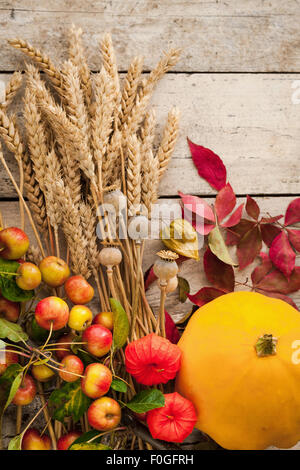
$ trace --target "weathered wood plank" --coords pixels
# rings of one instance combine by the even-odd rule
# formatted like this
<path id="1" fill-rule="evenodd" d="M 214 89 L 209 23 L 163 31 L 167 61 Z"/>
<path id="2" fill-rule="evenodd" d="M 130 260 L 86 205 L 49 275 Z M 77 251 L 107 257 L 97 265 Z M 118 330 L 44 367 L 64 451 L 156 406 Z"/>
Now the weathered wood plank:
<path id="1" fill-rule="evenodd" d="M 202 287 L 208 284 L 202 267 L 202 263 L 191 260 L 187 260 L 181 266 L 180 271 L 180 275 L 188 280 L 191 288 L 191 293 L 195 293 Z M 263 215 L 271 214 L 272 216 L 284 213 L 289 203 L 294 198 L 290 197 L 265 197 L 256 199 L 261 208 Z M 188 300 L 183 304 L 179 302 L 178 291 L 167 296 L 166 309 L 173 315 L 176 320 L 191 310 L 192 305 Z M 0 202 L 0 209 L 7 225 L 13 224 L 14 225 L 19 223 L 18 203 L 14 202 Z M 153 239 L 146 242 L 146 244 L 143 261 L 144 270 L 148 269 L 153 263 L 156 256 L 156 252 L 163 248 L 162 242 L 158 239 Z M 162 216 L 166 217 L 169 212 L 170 206 L 174 207 L 174 217 L 180 217 L 180 208 L 177 200 L 173 199 L 165 199 L 159 201 Z M 156 312 L 159 307 L 159 289 L 155 282 L 149 289 L 147 293 L 151 305 Z M 246 269 L 241 272 L 236 272 L 236 280 L 240 282 L 245 282 L 245 279 L 249 278 L 253 265 L 251 269 Z M 300 291 L 292 296 L 295 302 L 300 306 Z M 157 232 L 156 228 L 160 220 L 154 219 L 154 233 Z M 30 226 L 27 230 L 31 240 L 34 240 Z M 95 313 L 98 310 L 97 299 L 93 305 Z M 238 202 L 242 202 L 242 198 L 238 198 Z M 201 258 L 203 254 L 203 250 L 200 251 Z M 298 264 L 300 264 L 300 258 L 298 258 Z"/>
<path id="2" fill-rule="evenodd" d="M 20 57 L 16 54 L 12 54 L 5 41 L 10 37 L 19 36 L 30 41 L 39 47 L 47 49 L 54 59 L 62 59 L 66 45 L 65 30 L 73 23 L 80 25 L 85 29 L 85 42 L 90 46 L 89 55 L 89 62 L 94 69 L 98 69 L 100 61 L 97 46 L 98 41 L 104 31 L 112 31 L 121 69 L 126 71 L 130 59 L 137 54 L 145 55 L 147 68 L 152 67 L 159 51 L 171 45 L 181 46 L 184 50 L 182 59 L 176 70 L 189 71 L 300 71 L 299 38 L 299 7 L 297 2 L 290 0 L 285 2 L 256 0 L 234 1 L 228 2 L 224 1 L 166 0 L 160 2 L 153 0 L 111 0 L 99 1 L 59 0 L 53 1 L 12 0 L 0 2 L 0 41 L 3 46 L 1 50 L 0 70 L 13 70 L 20 65 Z"/>
<path id="3" fill-rule="evenodd" d="M 170 165 L 160 187 L 160 194 L 166 196 L 173 195 L 180 191 L 205 195 L 214 194 L 210 186 L 199 177 L 191 159 L 186 140 L 186 135 L 198 143 L 212 149 L 222 157 L 228 169 L 229 180 L 239 194 L 278 194 L 299 193 L 300 185 L 299 159 L 300 143 L 300 119 L 299 115 L 300 105 L 293 104 L 292 97 L 295 91 L 292 87 L 295 81 L 300 79 L 300 75 L 280 74 L 260 74 L 256 75 L 240 74 L 169 74 L 159 85 L 153 97 L 153 105 L 156 109 L 159 135 L 161 133 L 168 111 L 172 105 L 177 105 L 181 111 L 180 136 Z M 14 191 L 1 168 L 0 179 L 0 197 L 14 197 Z M 12 110 L 21 115 L 21 96 Z M 16 175 L 16 165 L 12 157 L 10 163 Z M 2 77 L 6 82 L 10 75 L 3 75 Z"/>

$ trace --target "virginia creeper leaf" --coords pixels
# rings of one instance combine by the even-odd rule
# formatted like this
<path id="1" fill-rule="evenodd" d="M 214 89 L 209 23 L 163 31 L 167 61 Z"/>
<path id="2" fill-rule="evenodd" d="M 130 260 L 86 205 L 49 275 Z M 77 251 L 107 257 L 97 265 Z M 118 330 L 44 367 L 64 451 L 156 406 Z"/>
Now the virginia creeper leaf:
<path id="1" fill-rule="evenodd" d="M 295 199 L 289 204 L 289 205 L 286 211 L 285 218 L 285 224 L 286 226 L 294 224 L 300 222 L 300 197 Z"/>
<path id="2" fill-rule="evenodd" d="M 222 235 L 218 226 L 216 226 L 210 233 L 208 237 L 208 241 L 210 249 L 219 259 L 225 263 L 233 266 L 237 264 L 233 262 L 233 261 L 230 255 Z"/>
<path id="3" fill-rule="evenodd" d="M 256 223 L 247 219 L 241 219 L 239 223 L 237 225 L 233 226 L 229 229 L 227 231 L 226 243 L 228 246 L 237 245 L 240 239 L 250 230 L 256 225 Z"/>
<path id="4" fill-rule="evenodd" d="M 87 410 L 91 403 L 91 399 L 84 394 L 81 389 L 81 383 L 79 379 L 78 381 L 67 383 L 59 389 L 53 391 L 50 396 L 49 401 L 54 408 L 54 412 L 53 417 L 57 420 L 63 422 L 65 417 L 72 417 L 75 423 L 79 420 Z"/>
<path id="5" fill-rule="evenodd" d="M 219 289 L 212 287 L 202 287 L 196 294 L 192 295 L 188 295 L 188 297 L 192 303 L 201 307 L 207 303 L 217 298 L 218 297 L 226 294 L 227 293 Z"/>
<path id="6" fill-rule="evenodd" d="M 269 217 L 262 217 L 260 221 L 260 224 L 272 224 L 276 222 L 282 218 L 284 216 L 282 215 L 277 215 L 279 216 Z"/>
<path id="7" fill-rule="evenodd" d="M 114 299 L 115 298 L 110 298 L 110 304 L 113 314 L 114 325 L 113 334 L 113 349 L 116 350 L 121 348 L 126 342 L 127 338 L 129 334 L 129 323 L 127 315 L 124 309 L 118 300 Z"/>
<path id="8" fill-rule="evenodd" d="M 204 200 L 199 197 L 185 194 L 179 191 L 178 192 L 178 193 L 181 198 L 183 205 L 186 206 L 186 209 L 191 212 L 196 214 L 201 217 L 209 221 L 214 222 L 215 222 L 215 216 L 213 211 L 209 204 Z"/>
<path id="9" fill-rule="evenodd" d="M 179 276 L 177 277 L 178 279 L 179 295 L 179 299 L 181 303 L 184 303 L 186 301 L 187 297 L 187 295 L 190 291 L 190 287 L 188 281 L 184 278 Z"/>
<path id="10" fill-rule="evenodd" d="M 281 231 L 282 230 L 278 227 L 274 225 L 270 224 L 261 224 L 260 226 L 263 242 L 269 247 L 270 247 L 274 239 Z"/>
<path id="11" fill-rule="evenodd" d="M 220 157 L 213 152 L 209 149 L 199 145 L 195 144 L 187 138 L 188 143 L 191 153 L 193 161 L 198 171 L 199 175 L 203 178 L 214 188 L 218 191 L 222 189 L 225 185 L 227 176 L 226 168 L 223 163 Z"/>
<path id="12" fill-rule="evenodd" d="M 296 267 L 292 273 L 289 279 L 286 278 L 283 273 L 276 269 L 270 272 L 266 275 L 258 282 L 256 283 L 255 287 L 259 289 L 263 290 L 267 292 L 276 292 L 282 294 L 289 294 L 298 291 L 300 288 L 300 267 Z"/>
<path id="13" fill-rule="evenodd" d="M 252 282 L 254 286 L 258 284 L 273 268 L 273 265 L 269 257 L 266 253 L 261 252 L 259 256 L 260 256 L 261 260 L 262 260 L 260 264 L 252 271 L 251 276 Z"/>
<path id="14" fill-rule="evenodd" d="M 288 237 L 290 242 L 294 248 L 297 252 L 300 252 L 300 230 L 289 229 L 285 229 L 287 230 Z"/>
<path id="15" fill-rule="evenodd" d="M 213 254 L 208 247 L 203 257 L 204 267 L 205 273 L 208 280 L 213 286 L 224 291 L 229 292 L 233 292 L 234 288 L 235 279 L 233 267 L 221 261 L 218 257 Z"/>
<path id="16" fill-rule="evenodd" d="M 135 395 L 130 402 L 126 403 L 126 407 L 136 413 L 142 413 L 150 411 L 150 410 L 163 407 L 165 404 L 165 399 L 163 394 L 160 390 L 156 389 L 147 389 L 149 390 L 144 390 Z"/>
<path id="17" fill-rule="evenodd" d="M 153 265 L 145 272 L 144 279 L 144 286 L 146 291 L 150 286 L 157 278 L 157 277 L 155 274 L 153 269 Z"/>
<path id="18" fill-rule="evenodd" d="M 166 337 L 168 340 L 174 344 L 177 344 L 180 338 L 180 335 L 176 325 L 174 322 L 172 317 L 165 310 L 165 325 Z"/>
<path id="19" fill-rule="evenodd" d="M 228 182 L 219 192 L 217 196 L 216 195 L 215 208 L 218 219 L 220 223 L 225 217 L 229 215 L 234 208 L 236 203 L 236 197 L 234 192 L 230 184 Z"/>
<path id="20" fill-rule="evenodd" d="M 260 214 L 260 210 L 258 205 L 255 200 L 248 195 L 247 194 L 246 210 L 247 214 L 254 219 L 257 220 Z"/>
<path id="21" fill-rule="evenodd" d="M 27 341 L 28 337 L 27 333 L 25 333 L 20 325 L 11 322 L 3 318 L 0 318 L 0 338 L 7 338 L 12 341 L 14 342 Z"/>
<path id="22" fill-rule="evenodd" d="M 223 221 L 221 225 L 223 227 L 231 227 L 235 226 L 240 222 L 242 215 L 244 204 L 239 205 L 237 208 L 228 219 L 227 221 Z"/>
<path id="23" fill-rule="evenodd" d="M 259 227 L 255 226 L 245 234 L 241 239 L 238 244 L 237 249 L 237 254 L 239 262 L 239 269 L 241 270 L 253 262 L 256 257 L 260 252 L 262 247 L 262 239 Z"/>
<path id="24" fill-rule="evenodd" d="M 273 263 L 286 277 L 290 276 L 295 266 L 296 255 L 294 251 L 291 247 L 288 237 L 284 231 L 281 232 L 273 241 L 270 247 L 269 255 Z"/>

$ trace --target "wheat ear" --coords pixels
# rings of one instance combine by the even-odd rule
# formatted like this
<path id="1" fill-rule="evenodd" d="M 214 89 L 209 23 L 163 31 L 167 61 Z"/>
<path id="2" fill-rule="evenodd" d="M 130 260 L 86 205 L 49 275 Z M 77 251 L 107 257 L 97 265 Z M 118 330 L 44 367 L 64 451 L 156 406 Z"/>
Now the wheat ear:
<path id="1" fill-rule="evenodd" d="M 7 41 L 11 46 L 21 51 L 29 57 L 34 60 L 36 64 L 38 64 L 49 77 L 54 87 L 61 96 L 63 93 L 61 75 L 59 71 L 52 62 L 49 57 L 26 41 L 18 38 Z"/>
<path id="2" fill-rule="evenodd" d="M 164 129 L 162 140 L 158 149 L 156 157 L 158 161 L 159 165 L 159 179 L 161 179 L 166 169 L 174 149 L 178 135 L 179 125 L 179 112 L 178 108 L 174 107 L 169 113 L 166 125 Z"/>
<path id="3" fill-rule="evenodd" d="M 8 107 L 10 105 L 21 86 L 22 82 L 22 75 L 21 73 L 17 71 L 12 76 L 6 87 L 5 94 L 5 100 L 4 102 L 0 104 L 0 109 L 4 109 Z"/>
<path id="4" fill-rule="evenodd" d="M 81 82 L 82 89 L 84 94 L 85 101 L 89 109 L 92 101 L 92 84 L 90 71 L 86 61 L 86 59 L 82 42 L 82 28 L 76 28 L 73 23 L 69 31 L 69 57 L 72 62 L 78 69 Z"/>
<path id="5" fill-rule="evenodd" d="M 106 33 L 103 37 L 100 43 L 100 48 L 102 55 L 103 65 L 105 69 L 112 81 L 113 91 L 114 98 L 117 104 L 119 103 L 120 99 L 120 86 L 117 67 L 116 58 L 112 42 L 111 34 Z"/>
<path id="6" fill-rule="evenodd" d="M 127 158 L 127 194 L 129 209 L 132 215 L 133 215 L 137 209 L 138 211 L 141 200 L 141 167 L 140 148 L 140 144 L 136 136 L 134 135 L 129 137 L 128 141 Z"/>
<path id="7" fill-rule="evenodd" d="M 121 98 L 121 110 L 119 119 L 120 121 L 120 125 L 122 125 L 126 122 L 134 104 L 136 97 L 138 86 L 140 82 L 143 66 L 143 57 L 135 57 L 130 65 L 127 73 L 125 77 L 124 82 Z"/>
<path id="8" fill-rule="evenodd" d="M 52 226 L 56 232 L 62 220 L 62 214 L 61 207 L 57 193 L 60 197 L 61 177 L 61 167 L 54 149 L 53 148 L 50 152 L 45 155 L 45 175 L 44 179 L 45 191 L 45 196 L 47 212 L 51 226 Z"/>

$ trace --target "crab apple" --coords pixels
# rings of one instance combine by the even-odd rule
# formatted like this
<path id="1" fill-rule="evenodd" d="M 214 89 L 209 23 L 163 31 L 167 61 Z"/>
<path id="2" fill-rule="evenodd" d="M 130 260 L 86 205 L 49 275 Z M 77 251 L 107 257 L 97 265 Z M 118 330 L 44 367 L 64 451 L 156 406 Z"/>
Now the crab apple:
<path id="1" fill-rule="evenodd" d="M 20 304 L 16 302 L 13 302 L 1 296 L 0 297 L 0 318 L 3 317 L 7 320 L 12 322 L 16 322 L 18 320 L 20 312 Z"/>
<path id="2" fill-rule="evenodd" d="M 64 381 L 69 382 L 73 382 L 77 380 L 78 380 L 78 375 L 82 375 L 82 374 L 84 370 L 84 366 L 81 360 L 75 355 L 66 355 L 61 362 L 60 370 L 59 375 Z"/>
<path id="3" fill-rule="evenodd" d="M 55 374 L 53 370 L 54 369 L 52 369 L 44 364 L 39 364 L 41 365 L 33 365 L 32 368 L 32 374 L 37 381 L 42 382 L 46 382 L 52 379 Z"/>
<path id="4" fill-rule="evenodd" d="M 55 353 L 57 357 L 60 361 L 71 353 L 71 344 L 74 338 L 74 336 L 72 333 L 68 333 L 63 335 L 58 339 Z"/>
<path id="5" fill-rule="evenodd" d="M 20 289 L 27 290 L 31 290 L 36 288 L 40 285 L 41 281 L 41 273 L 38 267 L 34 263 L 27 262 L 20 264 L 20 265 L 17 271 L 16 283 Z"/>
<path id="6" fill-rule="evenodd" d="M 66 294 L 70 301 L 74 304 L 82 305 L 87 303 L 91 301 L 94 295 L 94 291 L 93 287 L 89 284 L 83 276 L 79 275 L 75 275 L 70 277 L 65 283 L 64 287 Z"/>
<path id="7" fill-rule="evenodd" d="M 16 353 L 8 351 L 2 351 L 4 352 L 0 352 L 0 376 L 4 373 L 9 365 L 18 363 L 18 356 Z"/>
<path id="8" fill-rule="evenodd" d="M 19 388 L 14 396 L 13 401 L 14 404 L 23 406 L 27 405 L 31 403 L 35 397 L 36 393 L 36 386 L 34 381 L 32 377 L 28 374 L 23 377 L 22 382 Z"/>
<path id="9" fill-rule="evenodd" d="M 86 329 L 92 323 L 93 317 L 92 311 L 87 307 L 83 305 L 76 305 L 71 309 L 68 322 L 68 326 L 72 329 L 76 330 L 77 331 L 82 331 Z"/>
<path id="10" fill-rule="evenodd" d="M 110 349 L 112 344 L 112 335 L 111 331 L 101 325 L 95 324 L 88 327 L 84 332 L 82 337 L 82 341 L 87 343 L 85 346 L 86 350 L 91 354 L 97 357 L 101 357 L 105 355 Z"/>
<path id="11" fill-rule="evenodd" d="M 101 312 L 95 316 L 93 320 L 93 324 L 99 324 L 112 331 L 113 329 L 113 313 L 111 312 Z"/>
<path id="12" fill-rule="evenodd" d="M 57 257 L 53 256 L 49 256 L 44 258 L 39 265 L 39 269 L 40 269 L 43 281 L 48 285 L 52 287 L 58 287 L 63 285 L 70 275 L 70 270 L 68 266 L 65 261 Z"/>
<path id="13" fill-rule="evenodd" d="M 121 410 L 120 406 L 117 401 L 109 397 L 101 397 L 93 402 L 90 406 L 87 413 L 88 419 L 90 425 L 97 430 L 102 431 L 108 431 L 114 429 L 119 423 L 121 419 Z"/>
<path id="14" fill-rule="evenodd" d="M 45 435 L 41 436 L 37 430 L 33 428 L 29 428 L 24 434 L 22 441 L 22 450 L 42 450 L 42 451 L 51 449 L 51 442 L 49 436 Z"/>
<path id="15" fill-rule="evenodd" d="M 0 253 L 2 258 L 9 260 L 16 260 L 24 255 L 27 251 L 29 247 L 29 239 L 24 231 L 16 227 L 10 227 L 0 231 Z"/>
<path id="16" fill-rule="evenodd" d="M 78 431 L 72 431 L 60 437 L 58 441 L 57 442 L 57 450 L 68 450 L 71 445 L 83 434 Z"/>
<path id="17" fill-rule="evenodd" d="M 55 296 L 51 296 L 41 300 L 37 305 L 35 311 L 35 318 L 39 326 L 47 330 L 51 330 L 51 324 L 54 331 L 61 329 L 66 326 L 69 316 L 69 308 L 66 302 L 60 298 Z"/>
<path id="18" fill-rule="evenodd" d="M 91 398 L 95 399 L 101 397 L 107 393 L 111 385 L 112 379 L 112 374 L 110 370 L 104 365 L 100 363 L 92 363 L 86 367 L 84 377 L 81 381 L 81 387 L 84 394 Z"/>

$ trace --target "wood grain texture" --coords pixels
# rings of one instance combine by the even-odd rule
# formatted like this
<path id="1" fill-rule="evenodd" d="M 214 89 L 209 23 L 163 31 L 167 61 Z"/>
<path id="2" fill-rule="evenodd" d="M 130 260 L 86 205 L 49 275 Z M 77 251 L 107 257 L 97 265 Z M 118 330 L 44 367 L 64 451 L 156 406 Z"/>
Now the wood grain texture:
<path id="1" fill-rule="evenodd" d="M 190 285 L 191 293 L 196 293 L 200 288 L 209 284 L 206 279 L 203 269 L 202 262 L 197 262 L 193 260 L 189 260 L 184 262 L 181 266 L 179 275 L 187 279 Z M 262 211 L 262 215 L 274 215 L 284 214 L 289 202 L 294 198 L 290 197 L 265 197 L 256 199 Z M 153 235 L 159 233 L 159 227 L 161 223 L 166 224 L 170 211 L 170 207 L 172 207 L 172 218 L 177 218 L 181 216 L 181 212 L 178 200 L 174 199 L 159 199 L 160 213 L 160 218 L 154 216 L 153 225 Z M 183 304 L 179 302 L 178 291 L 167 296 L 166 308 L 170 314 L 174 315 L 174 319 L 178 319 L 187 313 L 191 310 L 192 305 L 188 300 Z M 147 241 L 143 259 L 143 265 L 145 271 L 153 264 L 156 257 L 156 252 L 163 248 L 163 244 L 157 237 Z M 0 202 L 0 211 L 2 212 L 6 225 L 14 225 L 19 223 L 19 211 L 17 202 Z M 159 289 L 155 282 L 147 292 L 148 299 L 155 312 L 159 309 Z M 250 276 L 253 266 L 249 269 L 247 268 L 240 272 L 236 271 L 236 280 L 243 283 Z M 292 296 L 300 308 L 300 291 Z M 98 311 L 98 304 L 96 299 L 92 305 L 94 312 Z M 34 240 L 31 229 L 27 226 L 27 232 L 32 240 Z M 244 202 L 245 198 L 238 198 L 238 203 Z M 199 253 L 202 260 L 203 248 Z M 300 260 L 299 256 L 297 264 L 300 264 Z M 212 200 L 207 200 L 210 204 Z M 199 240 L 200 245 L 202 240 Z"/>
<path id="2" fill-rule="evenodd" d="M 56 60 L 64 58 L 65 28 L 74 23 L 83 27 L 85 31 L 85 41 L 90 47 L 88 60 L 94 70 L 98 70 L 100 61 L 96 45 L 103 31 L 112 31 L 119 59 L 119 65 L 122 70 L 126 70 L 130 59 L 138 53 L 145 55 L 147 69 L 153 66 L 158 52 L 172 44 L 183 48 L 183 58 L 175 69 L 179 71 L 300 71 L 300 58 L 299 3 L 293 0 L 281 1 L 247 0 L 218 1 L 192 0 L 100 0 L 83 2 L 79 0 L 55 0 L 50 2 L 46 0 L 12 0 L 0 2 L 0 39 L 1 47 L 0 70 L 13 70 L 20 65 L 20 57 L 16 54 L 11 54 L 11 50 L 5 43 L 8 37 L 19 36 L 30 41 L 38 47 L 47 49 Z"/>
<path id="3" fill-rule="evenodd" d="M 162 81 L 154 94 L 152 103 L 156 110 L 158 126 L 157 131 L 160 136 L 169 108 L 175 104 L 181 109 L 180 134 L 170 165 L 160 185 L 160 195 L 168 196 L 177 194 L 178 190 L 194 194 L 209 195 L 214 193 L 211 187 L 199 177 L 191 159 L 186 140 L 187 136 L 195 142 L 210 148 L 221 156 L 228 169 L 228 178 L 238 194 L 278 194 L 299 193 L 300 173 L 300 104 L 293 104 L 292 97 L 295 91 L 292 87 L 295 81 L 300 79 L 300 75 L 282 74 L 259 74 L 255 75 L 241 74 L 168 74 Z M 0 197 L 14 197 L 15 193 L 6 176 L 1 169 Z M 20 115 L 21 96 L 11 110 Z M 16 165 L 12 156 L 9 160 L 12 170 L 17 174 Z M 10 75 L 3 75 L 2 77 L 6 82 Z"/>

